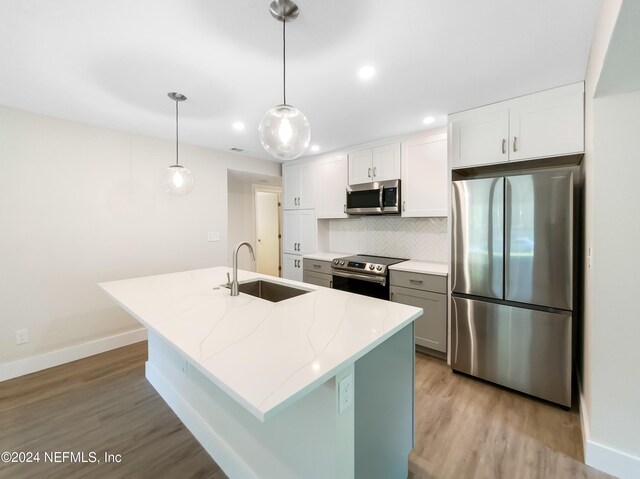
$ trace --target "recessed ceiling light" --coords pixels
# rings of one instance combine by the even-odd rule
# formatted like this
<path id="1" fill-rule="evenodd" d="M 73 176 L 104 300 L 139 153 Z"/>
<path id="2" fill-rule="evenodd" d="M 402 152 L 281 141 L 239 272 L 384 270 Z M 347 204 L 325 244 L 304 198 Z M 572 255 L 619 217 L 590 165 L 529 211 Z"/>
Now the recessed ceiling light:
<path id="1" fill-rule="evenodd" d="M 243 122 L 237 121 L 233 123 L 232 127 L 237 131 L 241 131 L 245 130 L 245 125 Z"/>
<path id="2" fill-rule="evenodd" d="M 313 152 L 318 152 L 320 149 L 319 145 L 313 145 L 310 147 L 310 151 Z"/>
<path id="3" fill-rule="evenodd" d="M 374 75 L 375 73 L 375 69 L 374 67 L 370 65 L 366 65 L 366 66 L 361 67 L 358 72 L 359 77 L 363 80 L 367 80 L 371 79 Z"/>
<path id="4" fill-rule="evenodd" d="M 435 118 L 432 116 L 428 116 L 424 118 L 423 121 L 424 124 L 427 125 L 431 124 L 435 122 Z"/>

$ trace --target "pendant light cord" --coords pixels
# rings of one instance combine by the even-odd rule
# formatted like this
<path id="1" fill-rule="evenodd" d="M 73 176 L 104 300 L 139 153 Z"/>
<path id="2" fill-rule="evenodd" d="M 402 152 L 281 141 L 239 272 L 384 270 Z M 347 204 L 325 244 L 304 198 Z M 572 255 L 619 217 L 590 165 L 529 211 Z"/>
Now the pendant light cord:
<path id="1" fill-rule="evenodd" d="M 178 138 L 179 133 L 178 124 L 178 105 L 179 101 L 176 100 L 176 165 L 179 165 L 178 159 L 179 157 L 179 152 L 178 147 L 179 143 Z"/>
<path id="2" fill-rule="evenodd" d="M 286 105 L 286 49 L 286 20 L 284 19 L 282 20 L 283 26 L 283 104 Z"/>

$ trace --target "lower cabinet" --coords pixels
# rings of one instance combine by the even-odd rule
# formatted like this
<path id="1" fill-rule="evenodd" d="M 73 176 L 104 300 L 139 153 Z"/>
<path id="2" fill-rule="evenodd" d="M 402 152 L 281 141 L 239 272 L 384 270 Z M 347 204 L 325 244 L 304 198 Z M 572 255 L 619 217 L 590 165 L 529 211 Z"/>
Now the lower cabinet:
<path id="1" fill-rule="evenodd" d="M 303 261 L 303 281 L 308 283 L 329 288 L 332 287 L 331 263 L 328 261 L 324 261 L 305 258 Z"/>
<path id="2" fill-rule="evenodd" d="M 283 266 L 282 275 L 284 278 L 296 281 L 303 281 L 303 269 L 302 264 L 303 260 L 302 256 L 298 255 L 287 254 L 283 254 Z"/>
<path id="3" fill-rule="evenodd" d="M 391 301 L 422 308 L 425 313 L 414 322 L 415 340 L 417 345 L 446 354 L 447 346 L 447 296 L 446 292 L 447 282 L 446 276 L 424 274 L 401 271 L 390 271 L 390 297 Z"/>

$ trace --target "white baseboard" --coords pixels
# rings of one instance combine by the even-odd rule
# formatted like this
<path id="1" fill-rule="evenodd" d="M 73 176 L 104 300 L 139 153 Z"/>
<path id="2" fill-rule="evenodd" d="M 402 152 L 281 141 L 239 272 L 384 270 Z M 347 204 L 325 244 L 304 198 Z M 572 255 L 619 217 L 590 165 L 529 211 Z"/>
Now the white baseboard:
<path id="1" fill-rule="evenodd" d="M 579 377 L 578 381 L 580 400 L 580 414 L 582 430 L 585 464 L 592 467 L 622 479 L 630 479 L 640 477 L 640 458 L 614 449 L 590 439 L 590 428 L 589 417 L 584 396 L 581 382 Z"/>
<path id="2" fill-rule="evenodd" d="M 147 332 L 146 328 L 141 328 L 135 330 L 117 334 L 42 354 L 7 363 L 0 364 L 0 382 L 84 358 L 138 342 L 143 341 L 147 339 Z"/>

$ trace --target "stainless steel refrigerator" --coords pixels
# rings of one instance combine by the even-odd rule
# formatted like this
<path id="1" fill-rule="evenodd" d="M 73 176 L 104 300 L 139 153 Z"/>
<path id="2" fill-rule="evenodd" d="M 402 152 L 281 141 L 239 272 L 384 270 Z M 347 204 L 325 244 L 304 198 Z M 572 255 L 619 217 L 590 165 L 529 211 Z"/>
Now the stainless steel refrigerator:
<path id="1" fill-rule="evenodd" d="M 452 182 L 451 365 L 453 369 L 569 407 L 571 403 L 572 341 L 575 303 L 575 211 L 574 182 L 578 172 L 575 167 L 470 179 L 456 179 Z"/>

